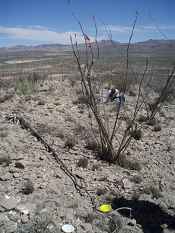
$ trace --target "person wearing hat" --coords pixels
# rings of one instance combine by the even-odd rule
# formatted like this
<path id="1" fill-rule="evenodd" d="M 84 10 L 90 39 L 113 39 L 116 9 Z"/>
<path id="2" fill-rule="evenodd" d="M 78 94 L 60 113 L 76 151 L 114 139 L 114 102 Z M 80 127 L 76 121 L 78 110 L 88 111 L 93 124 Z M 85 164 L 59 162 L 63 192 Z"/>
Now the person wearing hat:
<path id="1" fill-rule="evenodd" d="M 125 99 L 124 93 L 121 92 L 121 94 L 118 89 L 112 88 L 108 91 L 108 97 L 107 95 L 106 103 L 115 101 L 118 108 L 119 107 L 120 107 L 124 105 Z"/>

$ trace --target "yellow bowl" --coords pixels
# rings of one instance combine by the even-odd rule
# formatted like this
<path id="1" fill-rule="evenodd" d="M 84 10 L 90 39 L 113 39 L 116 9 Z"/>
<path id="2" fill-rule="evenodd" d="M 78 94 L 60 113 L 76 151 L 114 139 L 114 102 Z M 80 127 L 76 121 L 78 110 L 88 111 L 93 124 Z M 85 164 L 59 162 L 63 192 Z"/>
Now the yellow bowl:
<path id="1" fill-rule="evenodd" d="M 100 212 L 107 213 L 113 210 L 112 209 L 112 208 L 110 204 L 103 204 L 101 205 L 100 205 L 98 209 Z"/>

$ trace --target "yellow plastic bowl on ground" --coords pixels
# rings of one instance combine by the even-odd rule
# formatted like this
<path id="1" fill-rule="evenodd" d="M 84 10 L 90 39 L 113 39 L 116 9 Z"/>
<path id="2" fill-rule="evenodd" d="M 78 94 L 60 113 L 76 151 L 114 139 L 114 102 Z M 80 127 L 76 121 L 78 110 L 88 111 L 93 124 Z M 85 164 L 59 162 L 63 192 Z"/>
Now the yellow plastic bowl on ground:
<path id="1" fill-rule="evenodd" d="M 112 208 L 110 204 L 103 204 L 101 205 L 100 205 L 98 209 L 100 212 L 107 213 L 113 210 L 112 209 Z"/>

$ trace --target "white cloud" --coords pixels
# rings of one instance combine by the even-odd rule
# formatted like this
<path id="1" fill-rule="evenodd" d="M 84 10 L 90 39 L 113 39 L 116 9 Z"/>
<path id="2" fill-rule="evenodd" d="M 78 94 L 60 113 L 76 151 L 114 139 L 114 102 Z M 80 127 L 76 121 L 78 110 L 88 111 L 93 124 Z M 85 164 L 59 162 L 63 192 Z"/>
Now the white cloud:
<path id="1" fill-rule="evenodd" d="M 157 30 L 158 27 L 160 31 L 161 30 L 169 30 L 174 31 L 175 29 L 175 25 L 162 25 L 158 26 L 154 25 L 156 26 L 148 25 L 139 25 L 137 26 L 136 24 L 135 31 L 136 32 L 152 32 Z M 126 34 L 130 32 L 131 32 L 132 28 L 132 26 L 113 25 L 108 25 L 100 27 L 100 30 L 109 30 L 112 32 L 110 33 L 115 33 Z"/>
<path id="2" fill-rule="evenodd" d="M 83 37 L 81 32 L 69 31 L 61 32 L 57 32 L 56 30 L 44 27 L 40 25 L 36 25 L 32 26 L 29 26 L 25 27 L 21 26 L 13 27 L 8 27 L 0 26 L 0 35 L 2 35 L 4 41 L 8 41 L 8 44 L 30 44 L 30 43 L 34 44 L 49 43 L 70 44 L 70 35 L 72 35 L 73 39 L 75 34 L 76 34 L 76 39 L 78 43 L 80 43 L 84 42 Z M 106 39 L 106 37 L 110 29 L 112 35 L 114 39 L 116 38 L 122 41 L 126 39 L 130 33 L 132 29 L 132 26 L 112 25 L 108 25 L 106 26 L 102 26 L 98 28 L 99 33 L 98 38 L 98 40 Z M 158 27 L 151 25 L 136 25 L 135 31 L 136 35 L 142 37 L 151 33 L 151 34 L 157 31 L 168 32 L 174 32 L 175 30 L 175 25 L 159 25 Z M 94 38 L 90 36 L 91 41 L 94 41 Z M 9 41 L 10 38 L 10 43 Z"/>
<path id="3" fill-rule="evenodd" d="M 82 43 L 83 41 L 82 33 L 78 32 L 69 31 L 63 32 L 58 32 L 51 30 L 48 29 L 39 25 L 35 26 L 23 27 L 6 27 L 0 26 L 0 35 L 3 35 L 9 38 L 14 39 L 30 40 L 35 41 L 46 43 L 52 43 L 69 44 L 70 42 L 70 35 L 74 36 L 76 33 L 76 39 L 78 43 Z M 91 38 L 90 36 L 91 40 L 93 40 L 92 36 Z"/>
<path id="4" fill-rule="evenodd" d="M 131 27 L 126 26 L 114 25 L 105 25 L 107 26 L 103 26 L 99 29 L 104 30 L 110 30 L 112 32 L 125 33 L 129 31 L 130 31 Z"/>

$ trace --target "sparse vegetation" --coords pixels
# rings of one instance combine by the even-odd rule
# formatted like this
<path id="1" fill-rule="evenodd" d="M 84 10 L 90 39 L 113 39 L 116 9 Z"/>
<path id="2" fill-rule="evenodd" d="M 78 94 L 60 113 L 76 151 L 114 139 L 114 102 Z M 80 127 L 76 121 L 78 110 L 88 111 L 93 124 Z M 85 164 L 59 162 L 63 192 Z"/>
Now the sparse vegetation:
<path id="1" fill-rule="evenodd" d="M 82 158 L 78 160 L 77 165 L 78 167 L 87 168 L 88 164 L 88 159 L 86 158 Z"/>
<path id="2" fill-rule="evenodd" d="M 65 144 L 65 148 L 72 149 L 76 144 L 77 143 L 75 138 L 76 137 L 72 136 L 69 135 L 66 139 Z"/>
<path id="3" fill-rule="evenodd" d="M 136 140 L 140 140 L 142 137 L 142 133 L 141 129 L 133 129 L 135 130 L 131 130 L 130 133 L 131 137 L 135 139 Z"/>
<path id="4" fill-rule="evenodd" d="M 144 192 L 147 194 L 151 194 L 153 198 L 158 198 L 162 196 L 162 195 L 159 188 L 158 187 L 154 185 L 150 185 L 150 187 L 148 184 L 148 186 L 144 188 Z"/>
<path id="5" fill-rule="evenodd" d="M 146 105 L 147 113 L 148 122 L 154 121 L 157 114 L 165 103 L 165 102 L 169 100 L 169 98 L 173 96 L 173 89 L 172 88 L 175 81 L 175 66 L 174 66 L 171 71 L 167 78 L 166 79 L 163 86 L 160 90 L 158 95 L 159 96 L 155 98 L 152 101 L 148 99 L 149 100 L 144 99 L 145 105 Z"/>
<path id="6" fill-rule="evenodd" d="M 161 125 L 160 124 L 156 124 L 153 129 L 153 131 L 157 132 L 161 131 Z"/>
<path id="7" fill-rule="evenodd" d="M 44 213 L 36 213 L 32 219 L 31 219 L 29 223 L 23 224 L 18 224 L 18 227 L 16 232 L 14 233 L 57 233 L 58 231 L 58 229 L 55 224 L 53 220 L 53 217 L 46 212 L 47 213 L 42 212 Z"/>
<path id="8" fill-rule="evenodd" d="M 113 220 L 113 212 L 116 218 L 111 223 L 112 229 L 104 228 L 106 216 L 101 222 L 96 215 L 101 216 L 98 212 L 91 212 L 102 203 L 108 203 L 113 204 L 114 199 L 125 196 L 130 199 L 121 202 L 121 208 L 127 208 L 131 205 L 128 228 L 142 230 L 140 222 L 134 222 L 134 208 L 138 206 L 147 210 L 147 200 L 144 204 L 141 200 L 149 198 L 151 202 L 158 203 L 160 196 L 162 205 L 173 212 L 171 198 L 174 188 L 173 184 L 174 176 L 174 101 L 173 84 L 175 75 L 173 70 L 167 78 L 167 71 L 171 68 L 170 61 L 174 60 L 173 48 L 169 57 L 166 53 L 166 41 L 154 48 L 148 45 L 147 42 L 131 44 L 132 35 L 134 31 L 134 26 L 128 44 L 119 44 L 109 40 L 107 46 L 100 41 L 78 45 L 78 37 L 72 38 L 72 47 L 76 63 L 73 62 L 71 47 L 63 48 L 56 50 L 44 48 L 44 53 L 39 50 L 25 54 L 12 52 L 11 57 L 20 56 L 43 56 L 46 61 L 32 62 L 30 66 L 25 64 L 0 64 L 1 75 L 0 80 L 0 103 L 1 107 L 0 120 L 0 194 L 0 202 L 7 198 L 7 205 L 10 198 L 15 202 L 19 194 L 19 202 L 17 208 L 22 206 L 27 214 L 13 208 L 9 211 L 0 205 L 1 217 L 9 220 L 9 224 L 18 224 L 18 233 L 56 233 L 61 232 L 60 225 L 68 222 L 73 224 L 78 232 L 93 232 L 93 224 L 97 223 L 106 232 L 117 232 L 118 217 L 117 209 L 107 216 Z M 126 98 L 125 105 L 120 105 L 113 102 L 105 103 L 105 91 L 113 87 L 119 89 Z M 151 214 L 156 205 L 148 209 L 148 219 L 156 219 L 157 215 L 153 218 Z M 35 216 L 33 210 L 36 204 L 39 209 Z M 45 216 L 50 209 L 54 216 Z M 85 36 L 84 27 L 81 32 Z M 0 219 L 0 233 L 2 228 Z M 150 60 L 144 58 L 148 56 Z M 30 180 L 25 179 L 30 176 Z"/>
<path id="9" fill-rule="evenodd" d="M 96 152 L 99 150 L 99 146 L 97 142 L 94 140 L 92 139 L 94 138 L 88 138 L 90 139 L 86 139 L 85 148 L 93 151 Z"/>
<path id="10" fill-rule="evenodd" d="M 86 35 L 83 28 L 82 23 L 78 22 L 80 26 L 82 32 L 84 36 L 85 44 L 86 63 L 81 65 L 81 59 L 79 53 L 79 49 L 76 40 L 74 43 L 71 36 L 71 41 L 73 53 L 75 58 L 81 78 L 82 93 L 83 97 L 79 102 L 82 102 L 86 104 L 88 108 L 92 113 L 94 119 L 91 119 L 91 125 L 94 120 L 97 125 L 98 129 L 98 138 L 95 138 L 95 140 L 99 146 L 98 151 L 98 156 L 105 160 L 112 162 L 116 161 L 120 162 L 119 156 L 126 150 L 130 143 L 132 139 L 140 140 L 142 135 L 141 130 L 138 126 L 136 120 L 138 114 L 143 103 L 141 99 L 142 87 L 148 68 L 148 60 L 147 62 L 141 78 L 138 83 L 138 87 L 135 106 L 133 110 L 133 114 L 130 114 L 129 124 L 127 124 L 122 133 L 122 139 L 117 141 L 118 143 L 118 147 L 114 149 L 114 139 L 120 124 L 120 116 L 122 108 L 121 104 L 118 104 L 118 108 L 116 105 L 115 114 L 112 118 L 113 122 L 109 127 L 109 122 L 107 114 L 104 103 L 100 103 L 104 106 L 101 109 L 99 106 L 99 100 L 97 94 L 100 93 L 99 87 L 96 84 L 94 76 L 93 68 L 96 56 L 96 50 L 99 51 L 98 43 L 97 40 L 94 48 L 92 45 L 87 44 Z M 129 50 L 131 41 L 136 23 L 137 19 L 137 15 L 133 25 L 133 27 L 127 48 L 126 61 L 126 70 L 121 78 L 120 85 L 117 82 L 117 88 L 118 88 L 125 93 L 128 89 L 130 85 L 130 80 L 128 79 L 129 65 Z M 97 55 L 97 60 L 99 57 Z"/>
<path id="11" fill-rule="evenodd" d="M 34 189 L 34 187 L 33 182 L 29 179 L 27 179 L 24 183 L 21 191 L 23 194 L 28 195 L 32 193 L 33 193 Z"/>
<path id="12" fill-rule="evenodd" d="M 13 93 L 11 94 L 6 94 L 2 96 L 0 96 L 0 103 L 4 103 L 4 102 L 9 100 L 13 98 L 14 94 Z"/>
<path id="13" fill-rule="evenodd" d="M 36 91 L 39 86 L 40 85 L 44 82 L 45 78 L 45 76 L 40 75 L 36 73 L 33 73 L 25 77 L 21 77 L 17 79 L 16 84 L 16 88 L 15 86 L 16 92 L 19 95 L 30 95 L 34 93 L 35 91 L 36 93 Z"/>
<path id="14" fill-rule="evenodd" d="M 131 170 L 141 171 L 140 170 L 142 169 L 142 165 L 140 161 L 137 161 L 137 159 L 132 160 L 128 158 L 127 157 L 127 156 L 123 154 L 120 158 L 120 165 L 124 168 Z"/>

